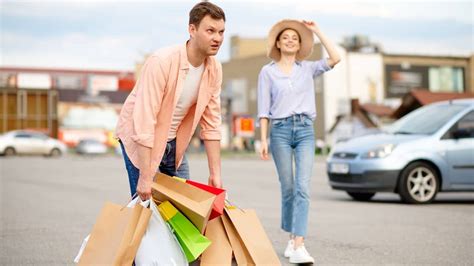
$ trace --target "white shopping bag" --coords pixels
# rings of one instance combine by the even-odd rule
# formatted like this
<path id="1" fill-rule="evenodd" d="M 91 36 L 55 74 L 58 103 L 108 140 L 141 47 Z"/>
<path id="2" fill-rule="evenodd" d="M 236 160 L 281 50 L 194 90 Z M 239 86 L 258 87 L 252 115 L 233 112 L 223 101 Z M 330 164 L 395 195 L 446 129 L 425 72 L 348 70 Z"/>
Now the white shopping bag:
<path id="1" fill-rule="evenodd" d="M 79 251 L 77 255 L 74 260 L 74 263 L 79 263 L 79 261 L 86 246 L 89 239 L 90 235 L 87 235 L 87 236 L 83 241 Z"/>
<path id="2" fill-rule="evenodd" d="M 148 226 L 142 239 L 135 258 L 135 265 L 174 265 L 179 266 L 188 264 L 186 257 L 180 246 L 178 241 L 172 232 L 171 229 L 161 216 L 154 201 L 150 199 L 150 209 L 152 213 L 149 221 Z"/>

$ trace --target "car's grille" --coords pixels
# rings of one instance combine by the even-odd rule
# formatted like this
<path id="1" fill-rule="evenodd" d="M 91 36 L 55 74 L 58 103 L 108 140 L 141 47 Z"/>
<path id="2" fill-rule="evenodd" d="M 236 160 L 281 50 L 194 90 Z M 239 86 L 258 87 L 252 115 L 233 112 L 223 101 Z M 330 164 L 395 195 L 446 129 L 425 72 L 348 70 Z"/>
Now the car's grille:
<path id="1" fill-rule="evenodd" d="M 337 152 L 333 154 L 333 158 L 346 159 L 353 159 L 357 157 L 357 153 L 341 152 Z"/>
<path id="2" fill-rule="evenodd" d="M 357 183 L 361 182 L 362 178 L 362 175 L 360 174 L 329 174 L 330 178 L 330 180 L 334 182 L 349 183 Z"/>

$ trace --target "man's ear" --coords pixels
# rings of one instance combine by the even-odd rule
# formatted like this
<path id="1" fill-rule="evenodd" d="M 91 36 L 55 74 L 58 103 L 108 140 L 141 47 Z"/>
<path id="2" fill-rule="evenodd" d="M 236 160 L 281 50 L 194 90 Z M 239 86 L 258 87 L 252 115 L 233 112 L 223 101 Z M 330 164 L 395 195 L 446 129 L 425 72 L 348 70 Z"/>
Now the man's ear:
<path id="1" fill-rule="evenodd" d="M 189 24 L 188 29 L 188 33 L 189 31 L 190 38 L 193 38 L 197 30 L 196 26 L 193 24 Z"/>

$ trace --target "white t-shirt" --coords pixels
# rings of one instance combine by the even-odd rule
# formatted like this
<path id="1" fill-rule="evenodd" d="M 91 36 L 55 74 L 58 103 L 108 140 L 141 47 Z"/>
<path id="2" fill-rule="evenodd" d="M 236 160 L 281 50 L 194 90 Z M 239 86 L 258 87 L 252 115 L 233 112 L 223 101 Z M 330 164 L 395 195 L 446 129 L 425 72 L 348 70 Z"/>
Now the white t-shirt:
<path id="1" fill-rule="evenodd" d="M 183 83 L 182 92 L 176 106 L 173 116 L 170 130 L 168 136 L 168 142 L 176 137 L 177 129 L 191 106 L 196 103 L 198 95 L 200 84 L 202 74 L 204 70 L 204 63 L 197 67 L 195 67 L 189 64 L 189 70 Z"/>

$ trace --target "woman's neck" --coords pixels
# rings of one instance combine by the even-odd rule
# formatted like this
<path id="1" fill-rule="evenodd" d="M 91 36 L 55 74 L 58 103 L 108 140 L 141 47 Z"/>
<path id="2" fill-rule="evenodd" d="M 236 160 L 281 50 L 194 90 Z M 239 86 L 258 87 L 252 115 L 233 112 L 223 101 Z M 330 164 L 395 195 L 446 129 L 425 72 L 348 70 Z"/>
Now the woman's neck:
<path id="1" fill-rule="evenodd" d="M 296 55 L 292 54 L 293 55 L 281 54 L 281 57 L 279 61 L 278 62 L 280 65 L 289 66 L 293 65 L 295 63 L 296 59 Z"/>

